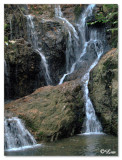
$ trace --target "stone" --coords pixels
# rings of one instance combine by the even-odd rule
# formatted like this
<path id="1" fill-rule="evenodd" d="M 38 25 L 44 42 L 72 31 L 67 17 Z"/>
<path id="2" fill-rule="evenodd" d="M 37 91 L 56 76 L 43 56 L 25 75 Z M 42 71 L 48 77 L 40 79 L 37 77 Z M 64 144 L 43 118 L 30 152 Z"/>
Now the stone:
<path id="1" fill-rule="evenodd" d="M 28 42 L 27 21 L 26 16 L 24 16 L 21 12 L 21 7 L 27 7 L 16 5 L 6 5 L 5 8 L 5 22 L 8 26 L 6 30 L 5 29 L 5 34 L 8 38 L 8 40 L 9 40 L 5 46 L 5 60 L 7 64 L 9 74 L 7 77 L 5 74 L 5 99 L 15 99 L 26 95 L 33 92 L 36 88 L 47 85 L 45 81 L 43 67 L 41 64 L 41 57 L 33 50 L 32 45 Z M 50 76 L 52 80 L 52 85 L 56 85 L 59 81 L 62 76 L 65 72 L 65 58 L 66 42 L 67 34 L 65 28 L 58 22 L 53 18 L 49 18 L 43 19 L 35 14 L 34 17 L 34 23 L 38 38 L 38 44 L 41 49 L 42 47 L 42 53 L 45 55 L 48 65 Z M 12 32 L 10 29 L 10 21 L 9 17 L 11 17 L 11 21 L 12 27 L 11 25 Z M 53 10 L 55 9 L 50 7 L 52 6 L 49 6 L 50 9 Z M 45 7 L 47 6 L 41 6 L 45 8 Z M 9 85 L 8 82 L 8 78 L 9 80 Z M 17 15 L 16 13 L 17 10 Z"/>
<path id="2" fill-rule="evenodd" d="M 117 49 L 113 49 L 111 50 L 103 56 L 97 66 L 91 71 L 90 75 L 89 88 L 90 92 L 89 92 L 91 100 L 92 100 L 96 113 L 101 123 L 103 128 L 103 132 L 110 134 L 117 135 L 118 133 L 118 51 Z"/>
<path id="3" fill-rule="evenodd" d="M 80 80 L 74 80 L 76 81 L 65 82 L 64 84 L 56 86 L 48 86 L 42 87 L 36 90 L 36 91 L 29 95 L 19 99 L 6 104 L 5 107 L 5 111 L 9 113 L 11 112 L 15 115 L 23 120 L 24 120 L 25 124 L 27 128 L 34 136 L 38 142 L 43 141 L 55 141 L 59 139 L 67 137 L 72 136 L 81 132 L 83 120 L 85 115 L 84 110 L 83 96 L 82 89 L 80 85 Z"/>

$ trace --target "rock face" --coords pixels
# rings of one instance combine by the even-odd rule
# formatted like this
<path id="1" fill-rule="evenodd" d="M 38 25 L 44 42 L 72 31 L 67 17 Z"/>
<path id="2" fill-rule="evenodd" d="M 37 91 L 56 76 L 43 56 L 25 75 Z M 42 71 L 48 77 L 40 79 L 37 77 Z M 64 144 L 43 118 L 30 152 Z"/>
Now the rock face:
<path id="1" fill-rule="evenodd" d="M 28 39 L 27 19 L 25 15 L 30 13 L 27 13 L 26 5 L 5 5 L 5 42 L 8 42 L 5 46 L 5 56 L 6 70 L 8 71 L 8 75 L 5 74 L 5 99 L 15 99 L 26 95 L 32 93 L 35 89 L 46 85 L 44 74 L 41 57 L 34 51 Z M 54 17 L 52 19 L 45 17 L 47 19 L 42 19 L 42 17 L 35 14 L 34 17 L 35 32 L 37 32 L 38 42 L 39 47 L 42 48 L 42 52 L 45 56 L 47 61 L 51 79 L 52 79 L 52 85 L 58 84 L 60 78 L 65 72 L 65 56 L 66 44 L 67 34 L 65 28 L 60 23 L 56 21 Z M 51 9 L 54 10 L 54 8 Z"/>
<path id="2" fill-rule="evenodd" d="M 116 49 L 112 49 L 102 57 L 102 58 L 98 64 L 93 70 L 90 74 L 90 78 L 89 85 L 90 95 L 92 102 L 93 102 L 96 113 L 102 125 L 104 133 L 110 134 L 117 135 L 118 129 L 118 87 L 118 57 L 117 59 L 118 54 L 118 50 Z"/>
<path id="3" fill-rule="evenodd" d="M 64 137 L 68 137 L 81 132 L 82 125 L 85 114 L 84 111 L 83 94 L 81 89 L 82 89 L 78 80 L 74 80 L 76 81 L 66 82 L 62 85 L 56 86 L 49 86 L 40 88 L 30 95 L 17 100 L 12 102 L 5 105 L 5 109 L 6 109 L 8 113 L 11 112 L 17 116 L 25 121 L 25 124 L 28 129 L 35 135 L 37 141 L 52 141 L 63 138 Z"/>
<path id="4" fill-rule="evenodd" d="M 68 35 L 67 30 L 64 25 L 59 22 L 55 19 L 54 9 L 56 5 L 13 5 L 5 5 L 5 57 L 6 69 L 8 72 L 7 76 L 5 73 L 5 99 L 15 99 L 26 95 L 33 92 L 36 89 L 42 86 L 45 86 L 46 84 L 44 77 L 43 68 L 41 65 L 42 60 L 39 56 L 33 49 L 28 39 L 28 35 L 27 18 L 25 15 L 31 14 L 34 18 L 33 19 L 35 27 L 35 31 L 37 32 L 38 42 L 39 47 L 42 48 L 42 52 L 46 58 L 48 65 L 50 76 L 52 80 L 52 85 L 58 84 L 60 79 L 66 71 L 66 55 L 65 57 L 67 38 L 68 40 Z M 64 15 L 70 22 L 74 23 L 77 13 L 79 14 L 83 7 L 80 5 L 61 5 L 62 10 Z"/>
<path id="5" fill-rule="evenodd" d="M 6 51 L 5 58 L 7 64 L 8 76 L 5 75 L 5 97 L 7 100 L 8 96 L 11 100 L 14 96 L 14 98 L 21 97 L 30 93 L 34 91 L 34 88 L 36 88 L 41 85 L 44 86 L 45 84 L 44 78 L 43 75 L 43 71 L 41 70 L 40 63 L 41 59 L 39 55 L 35 52 L 34 52 L 32 48 L 28 46 L 24 40 L 25 39 L 19 39 L 13 42 L 15 43 L 13 45 L 12 43 L 5 47 L 5 53 Z M 43 80 L 41 83 L 39 80 L 39 78 Z"/>
<path id="6" fill-rule="evenodd" d="M 53 85 L 58 84 L 59 81 L 61 76 L 66 72 L 65 69 L 65 64 L 66 62 L 65 57 L 66 43 L 67 37 L 67 33 L 64 26 L 58 22 L 54 19 L 45 19 L 41 20 L 37 19 L 37 22 L 35 19 L 35 24 L 38 24 L 36 30 L 40 32 L 38 32 L 38 36 L 40 43 L 41 48 L 42 46 L 42 50 L 47 60 L 49 68 L 50 75 L 52 80 L 52 83 Z"/>
<path id="7" fill-rule="evenodd" d="M 6 5 L 4 6 L 5 12 L 4 11 L 5 15 L 4 29 L 5 31 L 5 41 L 17 39 L 22 38 L 27 39 L 27 30 L 26 21 L 27 21 L 25 16 L 24 15 L 24 14 L 28 14 L 27 6 L 25 5 L 13 5 L 9 4 L 11 5 Z"/>

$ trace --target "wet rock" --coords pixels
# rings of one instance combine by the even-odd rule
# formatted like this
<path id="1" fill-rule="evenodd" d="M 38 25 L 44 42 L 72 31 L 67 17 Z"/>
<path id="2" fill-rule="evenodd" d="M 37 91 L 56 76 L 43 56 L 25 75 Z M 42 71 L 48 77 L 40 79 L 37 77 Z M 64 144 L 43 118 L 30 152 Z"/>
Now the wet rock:
<path id="1" fill-rule="evenodd" d="M 33 92 L 36 88 L 47 85 L 45 81 L 43 67 L 41 64 L 41 59 L 38 54 L 33 50 L 32 46 L 28 40 L 27 24 L 27 20 L 26 16 L 23 15 L 24 11 L 22 13 L 22 6 L 20 5 L 6 5 L 5 10 L 5 22 L 7 26 L 5 30 L 5 34 L 7 38 L 7 45 L 5 45 L 5 59 L 7 66 L 6 64 L 9 74 L 10 75 L 5 75 L 5 99 L 11 99 L 21 97 Z M 65 58 L 66 42 L 67 34 L 64 27 L 58 22 L 53 18 L 51 20 L 50 18 L 44 19 L 40 17 L 35 14 L 34 16 L 34 20 L 35 30 L 37 32 L 38 42 L 38 46 L 43 49 L 40 51 L 45 55 L 48 65 L 50 76 L 52 80 L 52 85 L 56 85 L 59 81 L 61 76 L 65 73 Z M 50 9 L 54 11 L 54 8 Z M 10 24 L 10 19 L 11 21 L 11 27 Z"/>
<path id="2" fill-rule="evenodd" d="M 28 13 L 27 10 L 27 6 L 25 5 L 13 5 L 9 4 L 11 5 L 5 5 L 5 26 L 6 24 L 7 28 L 5 28 L 5 34 L 8 39 L 8 40 L 12 40 L 21 38 L 25 38 L 26 41 L 27 39 L 27 30 L 26 23 L 27 21 L 25 16 L 23 15 Z"/>
<path id="3" fill-rule="evenodd" d="M 9 45 L 5 47 L 5 58 L 7 65 L 8 75 L 6 76 L 5 74 L 5 99 L 11 99 L 21 97 L 33 92 L 35 89 L 41 86 L 44 86 L 46 83 L 44 79 L 44 76 L 43 71 L 41 67 L 41 59 L 38 53 L 36 53 L 30 46 L 29 48 L 26 42 L 22 43 L 24 40 L 25 39 L 17 40 L 16 40 L 14 44 L 10 43 L 9 44 Z"/>
<path id="4" fill-rule="evenodd" d="M 45 55 L 48 62 L 49 69 L 51 78 L 53 82 L 54 86 L 56 83 L 57 85 L 59 81 L 61 76 L 65 73 L 65 65 L 66 61 L 65 58 L 66 44 L 67 36 L 67 32 L 64 27 L 63 25 L 58 22 L 54 20 L 42 20 L 39 24 L 39 28 L 40 34 L 39 32 L 38 36 L 41 42 L 41 46 L 43 51 L 44 51 L 44 55 Z"/>
<path id="5" fill-rule="evenodd" d="M 98 64 L 93 70 L 90 74 L 89 88 L 90 92 L 90 96 L 92 101 L 97 115 L 101 123 L 103 128 L 103 132 L 110 134 L 117 135 L 118 133 L 118 57 L 117 59 L 118 54 L 118 50 L 116 49 L 112 49 L 102 57 L 102 58 Z"/>

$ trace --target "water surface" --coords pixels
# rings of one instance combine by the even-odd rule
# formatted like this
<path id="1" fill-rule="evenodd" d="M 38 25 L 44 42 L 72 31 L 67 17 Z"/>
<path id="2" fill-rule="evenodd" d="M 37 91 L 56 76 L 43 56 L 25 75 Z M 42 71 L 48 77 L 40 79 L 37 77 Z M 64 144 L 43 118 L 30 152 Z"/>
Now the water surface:
<path id="1" fill-rule="evenodd" d="M 117 137 L 112 136 L 108 135 L 77 135 L 72 137 L 63 139 L 56 142 L 45 143 L 43 144 L 39 147 L 29 149 L 18 151 L 5 152 L 5 155 L 10 156 L 117 156 L 118 154 L 118 141 Z"/>

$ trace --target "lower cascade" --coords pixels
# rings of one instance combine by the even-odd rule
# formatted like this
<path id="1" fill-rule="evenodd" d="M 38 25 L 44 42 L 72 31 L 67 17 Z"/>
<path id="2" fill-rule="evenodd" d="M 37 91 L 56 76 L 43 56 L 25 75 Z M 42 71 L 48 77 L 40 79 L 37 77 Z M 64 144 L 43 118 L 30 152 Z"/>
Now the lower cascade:
<path id="1" fill-rule="evenodd" d="M 100 58 L 102 54 L 102 52 L 99 52 L 99 54 L 97 58 L 93 64 L 91 66 L 87 72 L 83 77 L 81 80 L 83 82 L 84 98 L 85 103 L 86 117 L 84 123 L 84 128 L 85 134 L 93 134 L 91 133 L 95 134 L 102 133 L 102 128 L 101 124 L 97 118 L 97 116 L 96 116 L 94 108 L 89 96 L 88 84 L 89 80 L 89 76 L 90 72 L 95 66 L 98 62 L 98 61 Z"/>
<path id="2" fill-rule="evenodd" d="M 5 138 L 4 136 L 4 146 L 6 151 L 13 151 L 29 148 L 36 146 L 37 146 L 36 140 L 34 138 L 30 133 L 25 127 L 21 120 L 20 119 L 16 117 L 12 117 L 12 118 L 5 119 L 4 124 L 5 129 L 4 130 L 5 133 L 4 134 Z"/>

